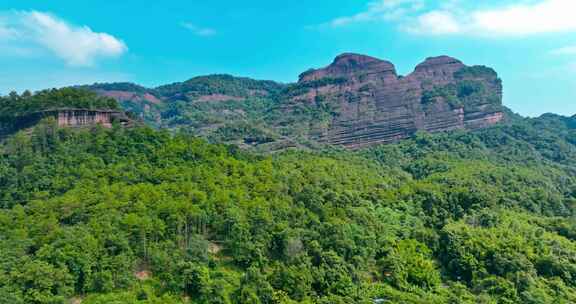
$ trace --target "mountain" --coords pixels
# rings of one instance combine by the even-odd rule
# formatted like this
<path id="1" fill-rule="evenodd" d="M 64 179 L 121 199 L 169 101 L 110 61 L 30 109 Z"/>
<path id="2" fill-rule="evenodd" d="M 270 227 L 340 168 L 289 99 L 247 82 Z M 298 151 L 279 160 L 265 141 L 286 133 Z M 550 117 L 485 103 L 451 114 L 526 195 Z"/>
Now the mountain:
<path id="1" fill-rule="evenodd" d="M 294 102 L 321 103 L 329 105 L 335 113 L 329 125 L 321 136 L 322 141 L 351 148 L 355 148 L 390 142 L 409 137 L 419 130 L 434 132 L 462 129 L 477 129 L 491 125 L 502 120 L 502 86 L 500 80 L 492 69 L 478 66 L 468 67 L 458 60 L 445 56 L 429 58 L 417 66 L 414 72 L 404 77 L 399 77 L 392 63 L 367 56 L 352 54 L 344 54 L 337 57 L 331 65 L 322 69 L 308 71 L 300 76 L 299 87 L 309 88 L 291 98 Z"/>
<path id="2" fill-rule="evenodd" d="M 315 147 L 327 144 L 354 149 L 382 143 L 388 143 L 413 136 L 419 130 L 434 132 L 462 129 L 476 130 L 499 122 L 504 118 L 502 103 L 502 84 L 495 71 L 485 66 L 467 66 L 458 60 L 445 56 L 429 58 L 417 66 L 414 72 L 404 77 L 397 74 L 392 63 L 367 56 L 355 54 L 341 54 L 328 67 L 304 72 L 297 83 L 287 84 L 221 75 L 201 76 L 182 82 L 151 89 L 132 84 L 121 83 L 111 84 L 98 84 L 85 87 L 103 95 L 116 98 L 127 110 L 135 112 L 151 124 L 160 127 L 185 130 L 218 142 L 224 142 L 270 150 L 292 146 Z"/>
<path id="3" fill-rule="evenodd" d="M 0 140 L 21 130 L 30 128 L 44 120 L 51 119 L 59 126 L 79 127 L 100 125 L 111 128 L 114 123 L 126 126 L 132 125 L 135 121 L 125 114 L 115 99 L 101 96 L 89 91 L 70 88 L 43 90 L 33 94 L 27 91 L 21 95 L 13 93 L 5 97 L 0 96 Z"/>
<path id="4" fill-rule="evenodd" d="M 100 84 L 89 87 L 93 92 L 74 87 L 0 96 L 0 250 L 0 303 L 21 304 L 73 303 L 181 304 L 204 303 L 245 304 L 291 304 L 398 303 L 417 304 L 576 303 L 576 118 L 549 114 L 536 118 L 522 118 L 500 105 L 501 84 L 495 72 L 486 67 L 468 67 L 449 57 L 429 58 L 407 77 L 398 76 L 390 63 L 366 56 L 345 53 L 326 68 L 305 72 L 298 83 L 288 85 L 222 75 L 198 77 L 182 83 L 150 89 L 128 83 Z M 123 106 L 138 111 L 154 128 L 125 117 L 116 98 L 123 100 Z M 212 141 L 279 150 L 268 155 L 228 145 L 210 143 L 199 135 Z M 281 149 L 289 145 L 314 149 Z M 330 144 L 350 148 L 334 150 Z"/>
<path id="5" fill-rule="evenodd" d="M 472 132 L 461 130 L 431 134 L 420 132 L 410 139 L 355 151 L 339 150 L 317 151 L 287 150 L 271 155 L 256 154 L 230 146 L 212 144 L 184 133 L 174 134 L 136 125 L 130 128 L 61 128 L 47 120 L 0 143 L 0 303 L 21 304 L 68 303 L 186 304 L 199 303 L 255 304 L 426 303 L 450 304 L 505 303 L 576 303 L 576 118 L 549 114 L 533 119 L 521 119 Z M 57 105 L 73 101 L 64 90 Z"/>

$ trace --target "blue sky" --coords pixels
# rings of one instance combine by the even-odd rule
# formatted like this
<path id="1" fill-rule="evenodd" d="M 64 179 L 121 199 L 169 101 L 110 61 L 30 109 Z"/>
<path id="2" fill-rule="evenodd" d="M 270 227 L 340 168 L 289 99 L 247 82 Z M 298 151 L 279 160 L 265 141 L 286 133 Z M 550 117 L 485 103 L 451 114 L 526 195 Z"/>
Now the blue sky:
<path id="1" fill-rule="evenodd" d="M 150 86 L 185 80 L 198 75 L 222 73 L 288 82 L 296 81 L 298 74 L 310 68 L 325 66 L 338 54 L 344 52 L 357 52 L 392 61 L 400 74 L 407 74 L 426 57 L 446 54 L 461 59 L 466 63 L 487 65 L 496 68 L 504 82 L 504 103 L 520 114 L 533 116 L 548 112 L 570 115 L 576 114 L 576 17 L 576 1 L 572 0 L 443 0 L 314 0 L 275 1 L 267 0 L 237 1 L 213 0 L 209 1 L 141 0 L 98 1 L 40 0 L 1 0 L 0 5 L 0 93 L 4 94 L 12 90 L 38 89 L 96 82 L 129 81 Z"/>

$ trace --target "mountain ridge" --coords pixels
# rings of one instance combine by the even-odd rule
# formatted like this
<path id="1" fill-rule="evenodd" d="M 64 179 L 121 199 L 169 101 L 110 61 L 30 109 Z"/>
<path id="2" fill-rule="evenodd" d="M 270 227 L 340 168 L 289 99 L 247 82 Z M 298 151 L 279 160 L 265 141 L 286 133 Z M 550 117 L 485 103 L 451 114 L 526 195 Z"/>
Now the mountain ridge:
<path id="1" fill-rule="evenodd" d="M 338 107 L 338 115 L 332 121 L 331 126 L 321 137 L 321 141 L 350 148 L 357 148 L 382 143 L 386 143 L 409 137 L 419 130 L 434 132 L 458 129 L 475 129 L 489 126 L 502 120 L 503 116 L 501 109 L 502 92 L 501 81 L 492 69 L 480 66 L 466 66 L 460 61 L 449 56 L 430 57 L 416 66 L 414 72 L 402 77 L 397 75 L 395 67 L 391 62 L 364 55 L 347 53 L 337 57 L 332 64 L 324 68 L 309 71 L 301 76 L 299 83 L 305 85 L 327 79 L 345 79 L 343 83 L 324 83 L 305 93 L 294 97 L 295 101 L 317 102 L 317 99 L 327 100 Z"/>
<path id="2" fill-rule="evenodd" d="M 343 53 L 335 58 L 331 64 L 323 68 L 309 70 L 300 74 L 298 82 L 287 84 L 221 74 L 194 77 L 185 81 L 150 88 L 128 83 L 96 84 L 84 87 L 105 96 L 116 98 L 126 110 L 134 112 L 154 126 L 172 129 L 183 129 L 207 138 L 252 147 L 257 146 L 269 151 L 291 146 L 296 142 L 310 147 L 328 144 L 353 149 L 361 148 L 411 137 L 418 131 L 438 132 L 459 129 L 479 129 L 500 122 L 504 117 L 502 105 L 502 83 L 494 69 L 482 66 L 468 66 L 459 60 L 445 55 L 427 58 L 406 76 L 397 75 L 395 65 L 388 61 L 365 55 L 350 53 Z M 263 136 L 266 140 L 261 141 L 254 138 Z"/>
<path id="3" fill-rule="evenodd" d="M 211 144 L 198 135 L 217 142 L 233 142 L 239 138 L 244 146 L 281 148 L 290 145 L 306 148 L 305 141 L 332 128 L 336 120 L 349 113 L 336 106 L 348 103 L 347 96 L 368 93 L 352 105 L 375 103 L 375 111 L 385 112 L 388 102 L 378 109 L 378 84 L 405 85 L 385 64 L 370 60 L 366 64 L 380 72 L 372 73 L 365 67 L 359 70 L 348 58 L 321 78 L 309 73 L 310 80 L 277 88 L 277 95 L 254 94 L 247 84 L 264 85 L 222 77 L 197 79 L 188 85 L 215 92 L 213 100 L 200 100 L 195 92 L 184 94 L 193 100 L 173 100 L 149 105 L 163 109 L 161 122 L 190 132 L 169 132 L 141 125 L 102 127 L 92 120 L 77 129 L 47 118 L 0 141 L 0 299 L 7 303 L 132 303 L 136 304 L 245 303 L 463 303 L 576 303 L 576 117 L 546 114 L 536 119 L 524 119 L 498 104 L 504 115 L 504 123 L 470 131 L 455 128 L 452 132 L 417 132 L 409 138 L 356 151 L 329 148 L 322 150 L 289 149 L 268 156 L 239 149 L 236 145 Z M 484 67 L 466 68 L 434 77 L 443 87 L 421 81 L 443 69 L 442 59 L 432 59 L 406 82 L 430 87 L 408 97 L 427 114 L 451 103 L 469 113 L 499 94 L 496 72 Z M 0 114 L 10 116 L 73 106 L 85 109 L 118 108 L 118 101 L 85 90 L 68 88 L 0 97 Z M 132 89 L 136 97 L 153 93 L 132 84 L 118 84 L 108 89 Z M 244 94 L 245 100 L 216 100 L 225 94 Z M 485 84 L 497 88 L 486 92 Z M 347 78 L 331 77 L 341 72 Z M 229 80 L 241 86 L 227 86 Z M 390 96 L 404 96 L 393 90 Z M 356 89 L 368 84 L 368 90 Z M 132 96 L 121 90 L 120 96 Z M 402 109 L 404 99 L 397 99 Z"/>

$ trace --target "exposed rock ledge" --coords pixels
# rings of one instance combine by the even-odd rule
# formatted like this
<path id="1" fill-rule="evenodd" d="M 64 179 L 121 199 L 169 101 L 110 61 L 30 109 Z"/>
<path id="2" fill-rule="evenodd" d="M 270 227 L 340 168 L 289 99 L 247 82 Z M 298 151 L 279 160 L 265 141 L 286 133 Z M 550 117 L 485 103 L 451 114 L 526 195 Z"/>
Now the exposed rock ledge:
<path id="1" fill-rule="evenodd" d="M 459 129 L 477 129 L 492 125 L 502 120 L 502 87 L 500 79 L 492 69 L 482 66 L 468 67 L 459 60 L 446 56 L 428 58 L 416 67 L 412 73 L 404 77 L 397 75 L 394 65 L 387 61 L 363 55 L 346 53 L 337 57 L 333 63 L 325 68 L 308 71 L 300 75 L 299 84 L 312 88 L 301 95 L 293 97 L 293 103 L 303 102 L 316 103 L 320 100 L 333 108 L 336 114 L 329 125 L 317 138 L 321 141 L 350 148 L 359 148 L 371 145 L 396 141 L 411 136 L 419 130 L 435 132 Z M 321 81 L 327 79 L 338 79 L 339 81 Z"/>

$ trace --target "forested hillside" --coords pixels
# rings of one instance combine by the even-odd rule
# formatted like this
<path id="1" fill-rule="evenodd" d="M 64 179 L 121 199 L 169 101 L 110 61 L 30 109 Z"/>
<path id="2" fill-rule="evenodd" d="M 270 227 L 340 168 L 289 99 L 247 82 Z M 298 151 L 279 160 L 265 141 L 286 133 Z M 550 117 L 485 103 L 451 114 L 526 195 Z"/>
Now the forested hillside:
<path id="1" fill-rule="evenodd" d="M 418 133 L 414 139 L 357 152 L 347 152 L 336 149 L 312 152 L 289 150 L 272 155 L 255 155 L 231 146 L 215 145 L 185 134 L 172 134 L 147 128 L 123 128 L 61 129 L 48 120 L 26 133 L 17 133 L 0 146 L 0 303 L 81 303 L 85 304 L 134 303 L 540 303 L 576 303 L 576 119 L 550 115 L 535 119 L 514 118 L 505 124 L 473 132 L 462 131 L 437 134 Z"/>
<path id="2" fill-rule="evenodd" d="M 308 70 L 300 75 L 298 82 L 287 84 L 226 75 L 212 75 L 195 77 L 185 81 L 149 89 L 132 83 L 105 83 L 82 87 L 102 95 L 117 99 L 125 109 L 138 115 L 151 126 L 190 133 L 216 143 L 234 144 L 258 152 L 278 151 L 292 147 L 316 149 L 330 145 L 356 149 L 392 142 L 411 137 L 419 130 L 433 133 L 460 129 L 475 130 L 496 124 L 504 118 L 502 102 L 502 82 L 495 70 L 485 66 L 468 66 L 459 60 L 448 56 L 429 57 L 416 66 L 413 72 L 400 76 L 391 62 L 360 54 L 345 53 L 336 57 L 332 63 L 324 68 Z"/>
<path id="3" fill-rule="evenodd" d="M 6 96 L 0 96 L 0 142 L 10 135 L 33 127 L 41 120 L 48 117 L 58 119 L 60 113 L 67 124 L 88 124 L 96 119 L 96 112 L 113 112 L 118 114 L 115 119 L 117 123 L 121 123 L 120 119 L 126 123 L 131 120 L 121 109 L 119 103 L 113 98 L 99 96 L 94 92 L 72 88 L 43 90 L 33 93 L 26 91 L 21 94 L 13 92 Z M 100 123 L 109 122 L 106 118 L 100 118 Z M 65 112 L 65 120 L 62 112 Z"/>
<path id="4" fill-rule="evenodd" d="M 111 98 L 101 97 L 90 91 L 70 88 L 45 90 L 34 93 L 27 91 L 21 94 L 13 93 L 7 96 L 0 96 L 0 117 L 9 117 L 20 116 L 36 112 L 62 108 L 98 109 L 99 110 L 119 110 L 120 106 L 117 101 Z"/>

